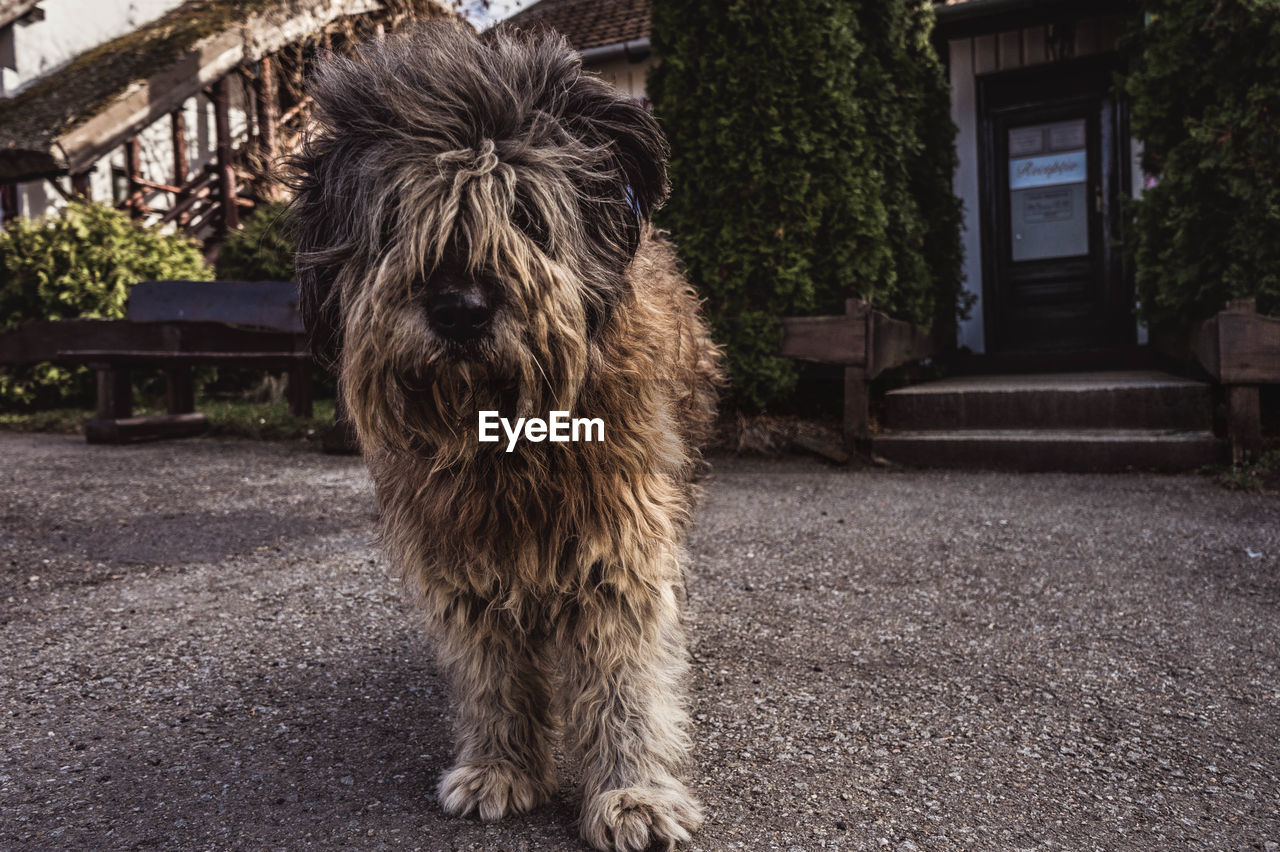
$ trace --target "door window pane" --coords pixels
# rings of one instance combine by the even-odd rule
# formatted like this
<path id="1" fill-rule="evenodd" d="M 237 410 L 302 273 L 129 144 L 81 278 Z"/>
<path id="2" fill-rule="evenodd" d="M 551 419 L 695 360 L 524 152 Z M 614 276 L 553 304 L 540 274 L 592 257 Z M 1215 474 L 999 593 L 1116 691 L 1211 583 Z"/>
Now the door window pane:
<path id="1" fill-rule="evenodd" d="M 1011 244 L 1013 262 L 1085 255 L 1089 252 L 1087 179 L 1088 173 L 1085 119 L 1033 125 L 1010 129 L 1008 139 Z"/>

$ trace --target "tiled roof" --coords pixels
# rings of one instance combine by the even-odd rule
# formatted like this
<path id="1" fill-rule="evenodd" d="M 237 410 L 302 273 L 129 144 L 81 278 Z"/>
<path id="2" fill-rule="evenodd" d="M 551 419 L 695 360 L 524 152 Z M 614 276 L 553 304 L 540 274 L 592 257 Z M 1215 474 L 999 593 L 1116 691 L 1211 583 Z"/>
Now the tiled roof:
<path id="1" fill-rule="evenodd" d="M 575 49 L 581 50 L 650 37 L 650 0 L 542 0 L 508 19 L 511 24 L 524 29 L 548 27 L 564 34 Z"/>

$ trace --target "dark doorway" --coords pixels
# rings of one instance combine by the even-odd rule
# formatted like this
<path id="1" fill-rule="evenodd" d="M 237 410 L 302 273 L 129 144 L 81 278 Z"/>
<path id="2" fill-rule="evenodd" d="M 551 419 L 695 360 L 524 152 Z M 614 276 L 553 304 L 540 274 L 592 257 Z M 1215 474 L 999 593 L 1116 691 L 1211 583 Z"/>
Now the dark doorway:
<path id="1" fill-rule="evenodd" d="M 1131 287 L 1115 242 L 1120 200 L 1129 187 L 1128 132 L 1123 107 L 1110 92 L 1115 63 L 1093 59 L 1056 63 L 1031 69 L 993 74 L 978 80 L 980 127 L 985 321 L 989 353 L 1089 351 L 1131 345 L 1135 338 Z"/>

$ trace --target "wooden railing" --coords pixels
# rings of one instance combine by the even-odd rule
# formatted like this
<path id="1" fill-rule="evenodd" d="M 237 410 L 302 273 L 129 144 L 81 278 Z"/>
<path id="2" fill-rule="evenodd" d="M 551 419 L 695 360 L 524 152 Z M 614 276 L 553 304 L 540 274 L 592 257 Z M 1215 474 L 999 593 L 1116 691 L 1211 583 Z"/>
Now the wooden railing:
<path id="1" fill-rule="evenodd" d="M 1199 326 L 1193 335 L 1192 348 L 1200 364 L 1225 389 L 1227 417 L 1227 438 L 1230 444 L 1233 464 L 1257 458 L 1262 448 L 1261 428 L 1260 385 L 1280 383 L 1280 318 L 1257 314 L 1255 299 L 1229 301 L 1224 310 Z"/>
<path id="2" fill-rule="evenodd" d="M 844 367 L 843 433 L 847 446 L 855 449 L 869 438 L 870 383 L 873 379 L 886 370 L 926 358 L 938 351 L 937 343 L 926 329 L 890 317 L 860 299 L 848 299 L 844 315 L 832 316 L 782 318 L 785 335 L 779 354 L 786 357 Z"/>

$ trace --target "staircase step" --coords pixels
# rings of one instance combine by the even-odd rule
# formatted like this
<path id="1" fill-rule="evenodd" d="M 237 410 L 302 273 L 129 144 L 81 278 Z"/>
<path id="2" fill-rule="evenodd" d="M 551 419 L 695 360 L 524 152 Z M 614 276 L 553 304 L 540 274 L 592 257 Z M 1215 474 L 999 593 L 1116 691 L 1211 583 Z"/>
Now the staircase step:
<path id="1" fill-rule="evenodd" d="M 894 390 L 886 395 L 882 423 L 892 430 L 963 429 L 1172 429 L 1196 432 L 1212 429 L 1213 402 L 1210 385 L 1155 370 L 956 377 Z"/>
<path id="2" fill-rule="evenodd" d="M 1004 469 L 1027 471 L 1066 471 L 1187 470 L 1218 462 L 1222 457 L 1222 444 L 1211 432 L 1151 429 L 974 429 L 970 430 L 911 430 L 890 432 L 873 438 L 873 453 L 889 460 L 907 466 Z"/>

